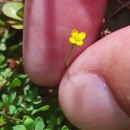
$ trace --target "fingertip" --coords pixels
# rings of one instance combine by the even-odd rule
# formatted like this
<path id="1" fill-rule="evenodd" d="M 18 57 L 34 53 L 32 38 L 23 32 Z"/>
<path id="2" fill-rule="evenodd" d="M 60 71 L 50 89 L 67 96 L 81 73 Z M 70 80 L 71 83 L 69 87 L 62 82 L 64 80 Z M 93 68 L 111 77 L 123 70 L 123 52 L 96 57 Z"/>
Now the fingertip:
<path id="1" fill-rule="evenodd" d="M 62 0 L 56 0 L 52 2 L 52 0 L 38 0 L 40 1 L 32 0 L 26 0 L 25 3 L 25 15 L 24 24 L 23 53 L 25 68 L 26 71 L 32 81 L 43 86 L 53 86 L 59 83 L 66 69 L 65 66 L 66 59 L 68 55 L 70 49 L 70 45 L 68 39 L 70 35 L 70 31 L 75 28 L 80 31 L 84 31 L 88 33 L 88 36 L 85 42 L 84 46 L 75 49 L 73 54 L 72 59 L 73 60 L 86 48 L 93 43 L 97 35 L 101 22 L 103 16 L 105 11 L 106 4 L 106 0 L 101 0 L 100 2 L 97 0 L 93 2 L 89 0 L 68 0 L 70 1 Z"/>
<path id="2" fill-rule="evenodd" d="M 62 109 L 68 119 L 79 128 L 84 130 L 88 129 L 97 130 L 98 128 L 101 130 L 125 130 L 130 129 L 130 119 L 128 116 L 130 108 L 130 102 L 129 97 L 130 91 L 129 86 L 130 82 L 129 78 L 130 76 L 129 67 L 130 63 L 128 59 L 130 59 L 129 50 L 130 43 L 129 36 L 130 26 L 113 33 L 94 44 L 81 54 L 74 62 L 70 67 L 63 78 L 61 85 L 60 84 L 59 98 Z M 85 75 L 83 74 L 89 72 L 96 72 L 97 77 L 104 77 L 100 79 L 105 79 L 105 83 L 107 83 L 108 92 L 99 81 L 96 80 L 100 78 L 93 79 L 92 76 Z M 82 77 L 80 73 L 83 73 Z M 97 122 L 97 124 L 94 123 Z"/>
<path id="3" fill-rule="evenodd" d="M 71 75 L 67 73 L 64 77 L 60 85 L 59 95 L 59 99 L 61 107 L 67 118 L 76 126 L 80 129 L 85 130 L 89 129 L 90 130 L 127 130 L 130 126 L 130 120 L 119 107 L 116 102 L 106 84 L 100 77 L 93 73 L 83 72 L 81 73 L 71 74 Z"/>

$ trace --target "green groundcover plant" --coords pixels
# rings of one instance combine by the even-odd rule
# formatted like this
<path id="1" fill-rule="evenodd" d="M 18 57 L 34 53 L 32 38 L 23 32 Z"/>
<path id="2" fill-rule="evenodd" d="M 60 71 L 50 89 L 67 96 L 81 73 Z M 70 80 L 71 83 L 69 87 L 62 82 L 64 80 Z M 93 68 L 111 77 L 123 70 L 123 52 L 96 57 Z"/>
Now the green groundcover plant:
<path id="1" fill-rule="evenodd" d="M 17 130 L 69 130 L 76 129 L 68 122 L 62 113 L 59 105 L 57 95 L 58 91 L 58 87 L 53 88 L 41 88 L 31 82 L 28 77 L 24 71 L 22 56 L 22 36 L 23 26 L 24 6 L 24 2 L 19 0 L 20 1 L 13 1 L 0 3 L 0 130 L 10 130 L 8 129 Z M 130 22 L 129 10 L 127 9 L 122 10 L 118 15 L 119 10 L 118 12 L 114 12 L 115 9 L 119 9 L 121 5 L 114 2 L 110 3 L 107 12 L 106 17 L 108 17 L 108 21 L 104 24 L 102 32 L 100 38 L 104 36 L 109 34 L 110 32 L 120 28 L 129 24 Z M 118 24 L 114 24 L 117 22 L 118 20 Z M 112 10 L 113 12 L 109 11 Z M 110 31 L 108 29 L 109 27 Z"/>
<path id="2" fill-rule="evenodd" d="M 14 130 L 65 130 L 69 130 L 73 127 L 72 126 L 65 118 L 62 113 L 59 106 L 57 96 L 57 88 L 54 89 L 40 88 L 32 83 L 31 83 L 29 79 L 25 73 L 23 68 L 22 53 L 22 39 L 23 21 L 23 17 L 24 3 L 21 1 L 18 2 L 13 2 L 1 3 L 0 6 L 1 10 L 0 15 L 0 130 L 8 130 L 12 128 Z M 42 89 L 42 91 L 39 91 L 39 89 Z"/>

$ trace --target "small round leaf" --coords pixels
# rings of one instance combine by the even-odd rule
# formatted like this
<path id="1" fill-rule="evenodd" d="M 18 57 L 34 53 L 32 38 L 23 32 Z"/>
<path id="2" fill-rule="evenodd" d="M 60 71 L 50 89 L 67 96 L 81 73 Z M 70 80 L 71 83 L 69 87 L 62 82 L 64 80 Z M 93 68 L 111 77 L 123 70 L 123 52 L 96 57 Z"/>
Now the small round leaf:
<path id="1" fill-rule="evenodd" d="M 30 95 L 25 95 L 24 97 L 25 101 L 30 102 L 33 100 L 28 96 Z"/>
<path id="2" fill-rule="evenodd" d="M 5 51 L 7 49 L 5 44 L 3 43 L 1 43 L 0 46 L 0 51 Z"/>
<path id="3" fill-rule="evenodd" d="M 5 60 L 5 56 L 2 54 L 0 54 L 0 63 L 1 63 Z"/>
<path id="4" fill-rule="evenodd" d="M 15 103 L 17 104 L 15 105 L 19 105 L 18 106 L 22 104 L 23 98 L 24 97 L 19 96 L 21 97 L 16 98 Z"/>
<path id="5" fill-rule="evenodd" d="M 13 127 L 13 130 L 27 130 L 24 125 L 17 125 Z"/>
<path id="6" fill-rule="evenodd" d="M 16 97 L 16 91 L 11 91 L 13 92 L 10 92 L 9 98 L 10 102 L 13 102 Z"/>
<path id="7" fill-rule="evenodd" d="M 68 130 L 70 129 L 66 126 L 63 126 L 61 130 Z"/>
<path id="8" fill-rule="evenodd" d="M 42 102 L 42 99 L 40 98 L 35 98 L 37 99 L 33 99 L 33 104 L 38 104 Z"/>
<path id="9" fill-rule="evenodd" d="M 34 122 L 35 122 L 35 126 L 36 126 L 38 122 L 44 122 L 42 118 L 41 117 L 37 117 Z"/>
<path id="10" fill-rule="evenodd" d="M 35 130 L 43 130 L 45 126 L 42 122 L 38 122 L 36 126 L 35 125 Z"/>
<path id="11" fill-rule="evenodd" d="M 4 103 L 8 103 L 9 101 L 9 96 L 6 94 L 2 94 L 2 99 Z"/>
<path id="12" fill-rule="evenodd" d="M 27 110 L 25 111 L 32 111 L 33 110 L 33 106 L 31 105 L 26 105 L 25 109 Z"/>
<path id="13" fill-rule="evenodd" d="M 15 114 L 16 110 L 16 107 L 13 105 L 9 105 L 8 109 L 8 113 L 11 115 Z"/>
<path id="14" fill-rule="evenodd" d="M 21 22 L 19 22 L 15 20 L 8 20 L 7 23 L 9 23 L 12 28 L 19 29 L 23 29 L 23 23 Z"/>
<path id="15" fill-rule="evenodd" d="M 21 83 L 20 79 L 16 78 L 11 82 L 10 87 L 15 88 L 13 87 L 18 87 L 22 84 Z"/>
<path id="16" fill-rule="evenodd" d="M 24 125 L 27 130 L 33 130 L 34 128 L 34 123 L 33 119 L 32 119 L 28 116 L 24 116 L 23 121 L 24 121 Z"/>
<path id="17" fill-rule="evenodd" d="M 17 15 L 22 18 L 24 17 L 24 8 L 21 8 L 21 9 L 17 11 Z"/>
<path id="18" fill-rule="evenodd" d="M 17 15 L 17 11 L 19 11 L 22 7 L 23 9 L 23 4 L 20 2 L 9 2 L 7 3 L 6 3 L 3 5 L 2 12 L 7 16 L 13 19 L 15 19 L 21 21 L 22 21 L 22 18 Z"/>

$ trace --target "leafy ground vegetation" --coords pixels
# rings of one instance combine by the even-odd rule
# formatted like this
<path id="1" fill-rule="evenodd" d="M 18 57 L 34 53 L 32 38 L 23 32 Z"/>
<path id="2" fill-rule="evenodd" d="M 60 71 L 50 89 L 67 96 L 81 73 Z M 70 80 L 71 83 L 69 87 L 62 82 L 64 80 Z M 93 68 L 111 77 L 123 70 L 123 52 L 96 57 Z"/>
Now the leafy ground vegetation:
<path id="1" fill-rule="evenodd" d="M 28 77 L 24 71 L 22 56 L 22 39 L 24 7 L 24 1 L 20 0 L 14 0 L 16 1 L 11 0 L 7 1 L 7 0 L 0 3 L 0 130 L 10 130 L 8 129 L 17 130 L 76 130 L 65 118 L 60 109 L 57 96 L 58 88 L 49 89 L 45 88 L 41 88 L 31 82 Z M 129 0 L 110 0 L 108 6 L 105 18 L 103 21 L 103 23 L 99 37 L 101 38 L 120 28 L 130 25 L 130 4 Z M 39 90 L 42 89 L 42 91 Z"/>

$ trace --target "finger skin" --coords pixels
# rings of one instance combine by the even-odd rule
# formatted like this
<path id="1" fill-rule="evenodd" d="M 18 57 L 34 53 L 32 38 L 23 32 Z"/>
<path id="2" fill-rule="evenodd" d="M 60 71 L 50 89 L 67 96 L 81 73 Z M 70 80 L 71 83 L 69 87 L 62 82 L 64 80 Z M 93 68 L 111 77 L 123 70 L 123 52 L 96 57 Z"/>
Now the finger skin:
<path id="1" fill-rule="evenodd" d="M 25 3 L 25 12 L 24 33 L 24 37 L 23 42 L 24 40 L 23 53 L 24 57 L 25 69 L 32 81 L 40 85 L 49 86 L 53 86 L 56 84 L 58 84 L 63 74 L 66 69 L 66 59 L 68 55 L 71 46 L 68 40 L 69 36 L 70 38 L 70 33 L 72 29 L 76 29 L 80 31 L 84 31 L 87 32 L 87 37 L 83 46 L 75 48 L 73 55 L 72 60 L 91 44 L 93 43 L 96 38 L 105 10 L 106 0 L 100 0 L 100 2 L 97 0 L 68 0 L 70 1 L 62 0 L 54 0 L 56 1 L 48 0 L 38 0 L 40 1 L 32 0 L 26 0 Z"/>
<path id="2" fill-rule="evenodd" d="M 106 124 L 106 128 L 102 129 L 105 130 L 125 130 L 130 129 L 130 118 L 126 115 L 130 115 L 130 50 L 129 52 L 130 44 L 130 40 L 129 36 L 130 32 L 130 26 L 127 27 L 113 33 L 106 37 L 102 39 L 85 50 L 74 62 L 70 67 L 64 76 L 60 86 L 59 94 L 59 98 L 61 106 L 61 107 L 65 114 L 73 124 L 79 123 L 78 127 L 81 128 L 91 128 L 91 126 L 95 124 L 94 123 L 96 117 L 102 117 L 102 118 L 98 120 L 98 122 L 97 127 L 101 130 L 103 125 Z M 72 75 L 77 76 L 78 76 L 80 71 L 85 73 L 89 72 L 93 72 L 102 77 L 110 90 L 110 91 L 114 97 L 113 99 L 107 98 L 107 100 L 109 104 L 114 100 L 116 101 L 119 108 L 115 107 L 115 103 L 114 103 L 112 111 L 115 111 L 114 112 L 111 116 L 111 113 L 108 107 L 104 108 L 104 102 L 100 102 L 100 107 L 101 107 L 97 113 L 97 107 L 91 109 L 94 109 L 92 113 L 82 113 L 82 108 L 86 109 L 86 112 L 88 108 L 89 110 L 89 106 L 84 105 L 79 105 L 77 100 L 81 100 L 79 101 L 82 102 L 86 96 L 86 101 L 92 96 L 92 100 L 93 98 L 92 94 L 93 95 L 97 95 L 96 94 L 99 89 L 95 90 L 95 93 L 93 89 L 94 93 L 90 93 L 88 92 L 89 88 L 89 85 L 84 88 L 86 86 L 79 85 L 77 88 L 78 81 L 78 77 L 76 81 L 74 80 Z M 69 104 L 73 104 L 71 109 L 75 108 L 76 110 L 75 111 L 71 113 L 70 110 L 70 105 L 67 105 L 69 101 Z M 85 125 L 80 126 L 81 124 L 82 118 L 86 121 Z M 77 112 L 78 108 L 80 110 L 80 114 L 82 117 L 81 119 L 78 115 L 79 113 Z M 72 102 L 71 103 L 72 94 L 76 95 Z M 124 114 L 120 111 L 120 107 L 125 112 Z M 114 120 L 112 124 L 111 120 L 112 116 Z M 106 116 L 102 115 L 102 113 L 106 113 Z M 103 94 L 105 99 L 105 95 L 110 95 L 108 94 Z M 93 103 L 98 104 L 99 101 Z M 85 91 L 88 94 L 84 95 Z M 91 121 L 87 118 L 92 118 Z M 80 81 L 81 83 L 82 81 L 83 77 Z M 71 96 L 69 96 L 69 93 L 71 93 Z M 87 102 L 84 102 L 84 104 L 87 104 Z M 92 130 L 96 130 L 94 127 Z M 122 123 L 119 123 L 120 120 Z M 82 91 L 82 95 L 81 97 L 81 93 Z M 69 83 L 70 81 L 71 85 Z M 100 111 L 103 110 L 102 112 Z M 69 112 L 69 117 L 68 115 Z M 118 118 L 116 117 L 119 116 Z"/>

